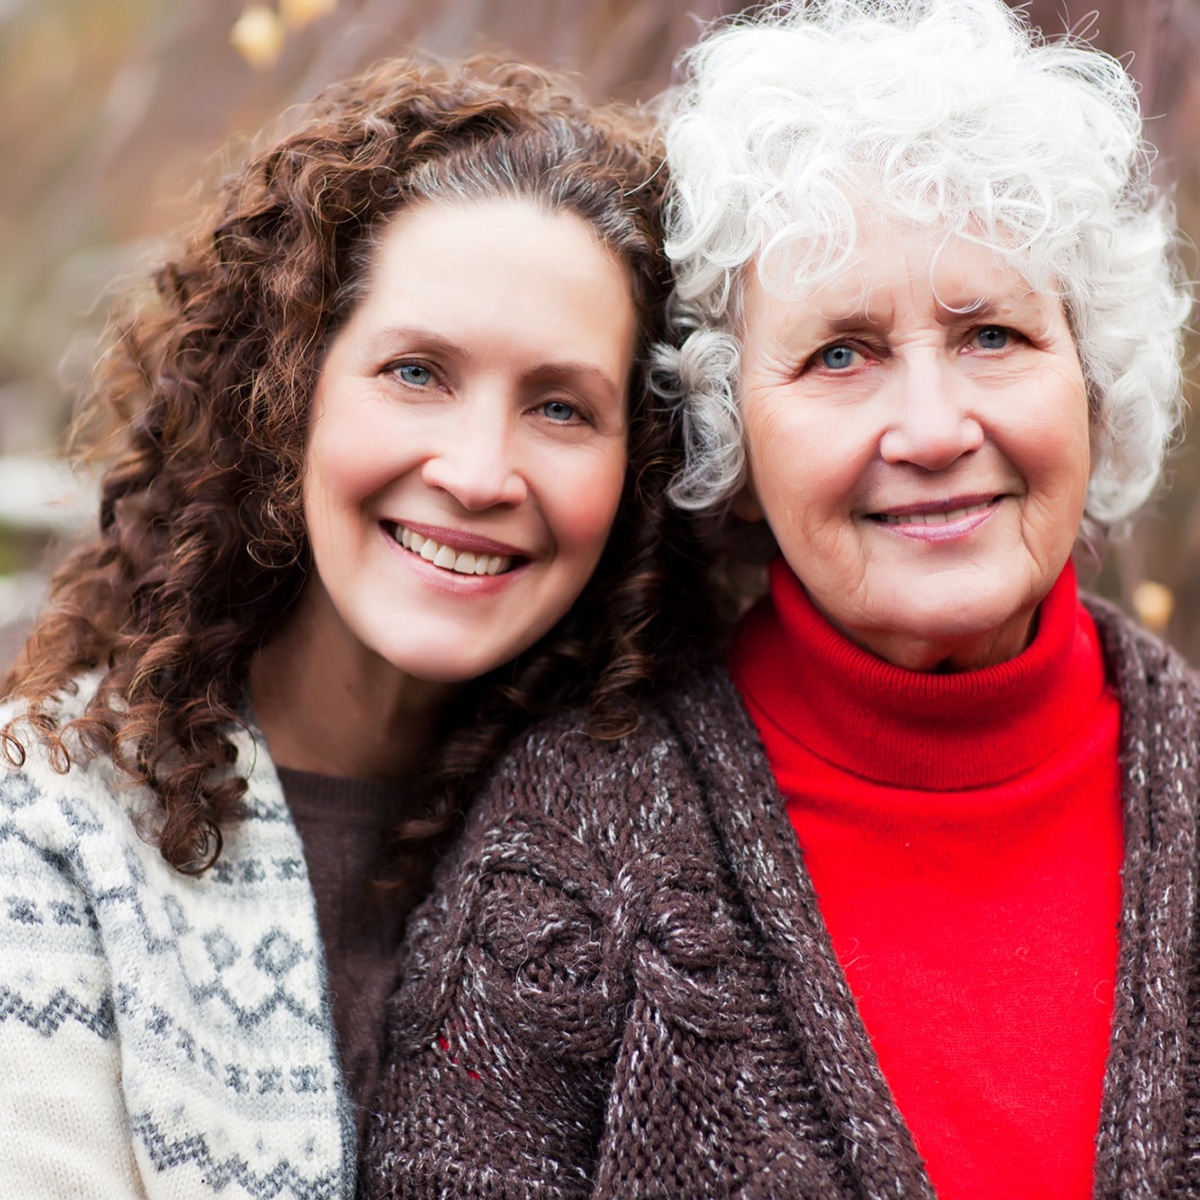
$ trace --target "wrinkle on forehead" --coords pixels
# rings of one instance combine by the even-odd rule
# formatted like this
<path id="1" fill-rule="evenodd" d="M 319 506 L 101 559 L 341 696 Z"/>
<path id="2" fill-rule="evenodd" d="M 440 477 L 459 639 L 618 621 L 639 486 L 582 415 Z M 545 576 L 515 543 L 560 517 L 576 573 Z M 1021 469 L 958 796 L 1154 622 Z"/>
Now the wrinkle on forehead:
<path id="1" fill-rule="evenodd" d="M 836 226 L 833 237 L 803 239 L 786 223 L 764 238 L 757 253 L 744 268 L 742 283 L 754 272 L 764 289 L 781 298 L 798 299 L 811 290 L 832 283 L 868 261 L 872 245 L 894 245 L 898 242 L 910 242 L 933 248 L 929 269 L 931 275 L 945 252 L 956 246 L 989 249 L 1000 265 L 1014 269 L 1028 280 L 1032 289 L 1057 294 L 1057 283 L 1051 278 L 1034 278 L 1040 273 L 1028 254 L 1028 239 L 1013 232 L 1011 244 L 1006 242 L 1002 231 L 988 231 L 983 221 L 971 218 L 962 226 L 941 221 L 925 222 L 901 211 L 880 207 L 865 189 L 853 206 L 845 222 Z"/>
<path id="2" fill-rule="evenodd" d="M 805 281 L 798 276 L 807 256 L 801 247 L 794 247 L 788 268 L 781 258 L 787 248 L 777 244 L 774 261 L 755 260 L 748 269 L 748 277 L 765 295 L 787 302 L 804 303 L 831 333 L 890 327 L 897 288 L 916 294 L 923 286 L 938 320 L 949 325 L 965 317 L 999 324 L 1034 321 L 1043 335 L 1066 308 L 1056 289 L 1037 287 L 1004 249 L 959 233 L 877 213 L 861 224 L 853 251 L 837 271 Z M 970 269 L 957 269 L 953 258 L 965 252 L 972 259 Z M 990 251 L 990 262 L 981 267 L 978 250 Z M 745 337 L 744 298 L 739 321 L 741 335 Z"/>

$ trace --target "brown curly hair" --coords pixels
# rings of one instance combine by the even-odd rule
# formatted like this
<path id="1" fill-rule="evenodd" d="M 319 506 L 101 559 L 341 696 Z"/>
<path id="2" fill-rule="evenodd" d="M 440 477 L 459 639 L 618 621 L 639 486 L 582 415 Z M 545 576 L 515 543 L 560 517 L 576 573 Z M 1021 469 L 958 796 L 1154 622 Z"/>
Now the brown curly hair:
<path id="1" fill-rule="evenodd" d="M 9 760 L 23 762 L 22 721 L 47 743 L 63 771 L 71 764 L 63 735 L 70 728 L 87 755 L 107 754 L 132 780 L 153 788 L 162 811 L 155 832 L 163 857 L 181 871 L 201 872 L 220 855 L 223 828 L 238 818 L 246 781 L 234 772 L 230 726 L 245 720 L 247 664 L 295 604 L 311 567 L 300 499 L 309 406 L 325 348 L 354 306 L 378 237 L 397 209 L 426 199 L 518 197 L 581 217 L 630 273 L 642 337 L 630 393 L 629 471 L 616 523 L 598 570 L 571 612 L 533 648 L 459 694 L 426 775 L 438 783 L 428 816 L 405 827 L 409 844 L 447 832 L 481 774 L 534 714 L 566 702 L 587 701 L 594 735 L 615 737 L 633 726 L 635 695 L 650 686 L 665 655 L 673 661 L 702 639 L 705 624 L 695 548 L 664 494 L 678 459 L 678 433 L 649 397 L 644 365 L 650 343 L 662 337 L 667 271 L 660 249 L 659 211 L 664 186 L 658 148 L 648 124 L 630 109 L 589 105 L 567 78 L 479 56 L 460 65 L 390 61 L 327 91 L 292 117 L 295 127 L 223 184 L 197 234 L 155 273 L 156 299 L 121 319 L 81 412 L 82 447 L 105 458 L 97 537 L 77 551 L 53 577 L 50 599 L 2 688 L 24 701 L 24 713 L 0 731 Z M 52 703 L 88 671 L 100 674 L 99 686 L 79 717 L 60 729 Z"/>

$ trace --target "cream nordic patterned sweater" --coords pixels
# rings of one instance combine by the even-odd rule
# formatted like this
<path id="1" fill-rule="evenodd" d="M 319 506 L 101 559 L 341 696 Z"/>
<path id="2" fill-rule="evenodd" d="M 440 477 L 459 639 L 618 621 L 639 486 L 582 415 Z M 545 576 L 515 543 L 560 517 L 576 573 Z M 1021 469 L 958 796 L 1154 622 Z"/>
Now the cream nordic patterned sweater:
<path id="1" fill-rule="evenodd" d="M 236 770 L 248 774 L 247 819 L 227 832 L 219 863 L 198 878 L 179 874 L 138 834 L 138 820 L 153 811 L 147 789 L 131 787 L 106 759 L 74 764 L 66 774 L 56 772 L 32 737 L 23 769 L 0 768 L 0 1191 L 23 1200 L 107 1200 L 111 1197 L 330 1200 L 353 1195 L 353 1125 L 338 1065 L 315 908 L 299 837 L 264 745 L 238 730 Z M 12 706 L 2 705 L 0 728 L 13 716 Z"/>

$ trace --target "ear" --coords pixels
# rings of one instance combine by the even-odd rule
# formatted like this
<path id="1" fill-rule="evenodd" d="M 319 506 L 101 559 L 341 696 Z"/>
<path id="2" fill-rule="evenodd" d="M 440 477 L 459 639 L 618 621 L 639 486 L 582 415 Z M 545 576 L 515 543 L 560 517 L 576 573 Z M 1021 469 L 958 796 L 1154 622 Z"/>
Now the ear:
<path id="1" fill-rule="evenodd" d="M 747 464 L 745 481 L 733 498 L 731 504 L 731 511 L 738 517 L 748 522 L 755 522 L 763 520 L 765 515 L 758 499 L 751 470 Z"/>

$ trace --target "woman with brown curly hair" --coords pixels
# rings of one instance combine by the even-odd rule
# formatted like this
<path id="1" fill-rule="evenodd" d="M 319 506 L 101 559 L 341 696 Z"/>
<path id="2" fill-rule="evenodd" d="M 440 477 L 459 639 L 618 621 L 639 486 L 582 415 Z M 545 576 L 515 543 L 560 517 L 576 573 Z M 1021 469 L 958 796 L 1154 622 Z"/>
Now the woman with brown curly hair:
<path id="1" fill-rule="evenodd" d="M 641 363 L 660 330 L 659 164 L 651 138 L 630 112 L 588 107 L 564 80 L 487 59 L 456 68 L 393 62 L 324 93 L 284 136 L 226 182 L 198 233 L 156 273 L 156 300 L 125 317 L 99 369 L 82 428 L 107 452 L 98 534 L 55 575 L 50 601 L 3 686 L 0 854 L 7 904 L 0 918 L 0 1073 L 5 1080 L 0 1175 L 16 1195 L 334 1197 L 353 1192 L 354 1108 L 374 1084 L 391 952 L 436 848 L 491 761 L 536 712 L 584 699 L 599 736 L 623 733 L 660 654 L 682 645 L 675 596 L 692 587 L 693 565 L 662 497 L 676 460 L 672 431 L 650 406 Z"/>

